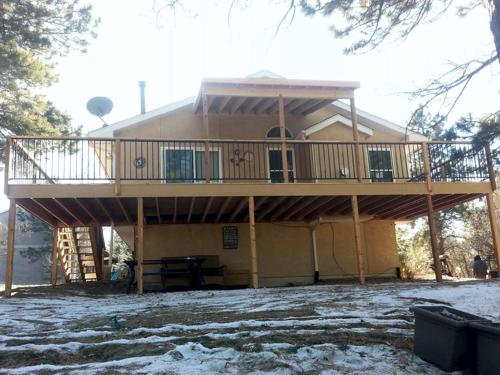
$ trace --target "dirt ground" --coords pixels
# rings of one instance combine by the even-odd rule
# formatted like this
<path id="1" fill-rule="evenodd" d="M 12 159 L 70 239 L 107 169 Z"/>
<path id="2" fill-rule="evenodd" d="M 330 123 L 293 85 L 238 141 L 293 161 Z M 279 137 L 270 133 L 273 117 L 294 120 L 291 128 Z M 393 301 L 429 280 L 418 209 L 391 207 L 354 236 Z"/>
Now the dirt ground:
<path id="1" fill-rule="evenodd" d="M 477 306 L 488 302 L 483 296 L 492 296 L 490 303 L 498 305 L 500 282 L 470 282 L 437 284 L 427 282 L 410 282 L 372 283 L 365 287 L 354 284 L 328 284 L 298 287 L 164 293 L 149 293 L 142 296 L 125 294 L 125 283 L 105 283 L 68 284 L 52 288 L 47 286 L 18 288 L 12 299 L 0 299 L 0 373 L 100 373 L 180 373 L 184 374 L 215 373 L 323 374 L 382 373 L 413 374 L 442 374 L 437 368 L 412 355 L 413 316 L 407 308 L 422 304 L 439 304 L 464 308 L 473 313 L 481 313 L 492 319 L 500 320 L 493 309 L 478 310 Z M 473 298 L 482 298 L 479 304 Z"/>

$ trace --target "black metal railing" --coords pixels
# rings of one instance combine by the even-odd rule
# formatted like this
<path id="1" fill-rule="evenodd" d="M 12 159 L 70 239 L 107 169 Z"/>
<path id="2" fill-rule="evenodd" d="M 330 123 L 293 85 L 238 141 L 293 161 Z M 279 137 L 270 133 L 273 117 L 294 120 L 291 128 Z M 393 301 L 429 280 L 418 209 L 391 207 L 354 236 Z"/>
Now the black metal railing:
<path id="1" fill-rule="evenodd" d="M 154 181 L 166 183 L 227 182 L 283 182 L 285 175 L 283 168 L 282 142 L 273 140 L 258 141 L 236 140 L 181 140 L 74 138 L 44 138 L 14 137 L 9 140 L 8 182 L 20 184 L 61 183 L 102 183 Z M 288 166 L 288 181 L 318 183 L 325 181 L 422 182 L 427 180 L 426 167 L 429 171 L 432 181 L 480 181 L 489 179 L 488 161 L 486 148 L 463 142 L 351 142 L 299 141 L 286 141 L 286 159 Z"/>

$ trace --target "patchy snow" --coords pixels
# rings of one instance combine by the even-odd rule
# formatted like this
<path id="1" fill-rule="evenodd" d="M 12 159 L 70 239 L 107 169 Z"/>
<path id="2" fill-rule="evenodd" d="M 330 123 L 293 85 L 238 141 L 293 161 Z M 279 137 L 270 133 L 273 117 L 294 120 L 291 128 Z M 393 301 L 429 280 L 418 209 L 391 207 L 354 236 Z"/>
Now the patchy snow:
<path id="1" fill-rule="evenodd" d="M 440 370 L 414 356 L 411 350 L 413 318 L 408 308 L 415 305 L 443 303 L 500 322 L 500 281 L 452 283 L 437 284 L 426 282 L 371 284 L 366 287 L 355 285 L 328 285 L 250 290 L 178 292 L 166 294 L 89 296 L 82 293 L 71 297 L 57 295 L 0 299 L 0 373 L 21 374 L 53 373 L 98 374 L 103 372 L 149 374 L 160 373 L 189 374 L 210 373 L 292 374 L 304 372 L 327 374 L 391 374 L 393 370 L 400 374 L 443 374 Z M 116 315 L 123 326 L 115 330 L 110 319 Z"/>

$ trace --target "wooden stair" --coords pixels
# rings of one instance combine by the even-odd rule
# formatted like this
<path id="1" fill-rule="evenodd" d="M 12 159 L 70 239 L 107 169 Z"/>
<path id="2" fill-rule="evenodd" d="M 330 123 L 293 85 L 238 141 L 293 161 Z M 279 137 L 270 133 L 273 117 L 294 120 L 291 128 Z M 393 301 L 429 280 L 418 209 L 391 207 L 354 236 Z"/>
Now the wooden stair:
<path id="1" fill-rule="evenodd" d="M 95 281 L 101 279 L 103 264 L 105 260 L 104 257 L 107 253 L 104 249 L 104 240 L 102 232 L 102 228 L 76 227 L 78 228 L 63 228 L 59 229 L 58 245 L 58 256 L 60 264 L 64 277 L 66 283 L 73 282 L 80 282 Z M 98 262 L 100 258 L 103 262 Z"/>

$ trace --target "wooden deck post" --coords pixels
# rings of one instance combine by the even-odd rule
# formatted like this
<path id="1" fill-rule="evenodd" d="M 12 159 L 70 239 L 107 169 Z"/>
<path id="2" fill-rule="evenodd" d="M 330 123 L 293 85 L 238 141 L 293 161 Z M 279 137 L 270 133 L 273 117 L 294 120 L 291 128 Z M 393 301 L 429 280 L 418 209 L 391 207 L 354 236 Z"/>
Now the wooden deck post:
<path id="1" fill-rule="evenodd" d="M 5 297 L 10 297 L 11 296 L 13 277 L 13 266 L 14 254 L 15 236 L 16 214 L 16 200 L 11 198 L 9 208 L 7 240 L 6 270 L 5 283 Z"/>
<path id="2" fill-rule="evenodd" d="M 137 250 L 136 254 L 137 266 L 137 272 L 136 276 L 137 284 L 137 293 L 142 296 L 143 292 L 143 272 L 144 250 L 144 219 L 143 200 L 142 196 L 137 199 Z"/>
<path id="3" fill-rule="evenodd" d="M 253 288 L 258 289 L 258 267 L 257 256 L 256 241 L 255 228 L 254 197 L 250 196 L 248 200 L 249 220 L 250 245 L 251 255 L 251 274 L 252 278 L 251 282 Z"/>
<path id="4" fill-rule="evenodd" d="M 429 193 L 432 192 L 432 176 L 430 160 L 429 149 L 429 144 L 426 142 L 422 142 L 422 153 L 423 163 L 424 173 L 426 180 L 427 190 Z"/>
<path id="5" fill-rule="evenodd" d="M 494 167 L 493 162 L 493 158 L 491 152 L 490 145 L 486 143 L 485 147 L 487 166 L 489 177 L 491 185 L 492 191 L 495 191 L 497 186 L 496 185 L 496 179 Z"/>
<path id="6" fill-rule="evenodd" d="M 281 94 L 278 99 L 278 103 L 279 123 L 280 130 L 281 152 L 282 163 L 283 173 L 283 183 L 289 183 L 288 172 L 289 168 L 288 167 L 287 148 L 286 137 L 285 112 L 284 107 L 284 100 Z"/>
<path id="7" fill-rule="evenodd" d="M 488 193 L 487 196 L 488 213 L 489 217 L 492 236 L 493 240 L 493 244 L 494 248 L 497 267 L 500 268 L 500 233 L 498 228 L 497 215 L 493 197 L 493 193 Z"/>
<path id="8" fill-rule="evenodd" d="M 59 235 L 59 229 L 55 226 L 52 231 L 52 244 L 51 265 L 51 287 L 55 287 L 57 283 L 57 265 L 58 257 Z"/>
<path id="9" fill-rule="evenodd" d="M 114 250 L 114 226 L 111 226 L 111 233 L 109 249 L 108 256 L 108 265 L 111 271 L 112 265 L 112 254 Z"/>
<path id="10" fill-rule="evenodd" d="M 354 233 L 355 239 L 355 245 L 356 251 L 359 280 L 362 285 L 366 285 L 365 272 L 365 256 L 362 241 L 360 222 L 359 216 L 358 199 L 356 195 L 352 195 L 351 198 L 351 202 L 353 218 Z"/>
<path id="11" fill-rule="evenodd" d="M 208 184 L 210 182 L 211 176 L 210 153 L 210 149 L 208 141 L 209 137 L 209 117 L 208 110 L 209 112 L 207 96 L 205 92 L 203 92 L 202 95 L 203 124 L 204 130 L 205 139 L 204 148 L 204 160 L 205 180 Z"/>
<path id="12" fill-rule="evenodd" d="M 310 228 L 312 247 L 313 252 L 314 270 L 314 281 L 315 283 L 319 282 L 319 264 L 317 252 L 317 244 L 316 231 L 319 224 L 315 224 L 314 226 Z"/>
<path id="13" fill-rule="evenodd" d="M 442 272 L 441 263 L 439 257 L 439 252 L 436 235 L 436 229 L 434 216 L 434 212 L 432 200 L 432 196 L 427 194 L 427 210 L 430 238 L 433 257 L 434 266 L 436 281 L 438 282 L 442 282 Z"/>
<path id="14" fill-rule="evenodd" d="M 4 154 L 5 165 L 4 176 L 4 194 L 9 197 L 9 176 L 11 163 L 10 160 L 10 152 L 12 144 L 12 140 L 11 137 L 7 136 L 6 139 Z"/>
<path id="15" fill-rule="evenodd" d="M 115 187 L 115 193 L 116 195 L 120 195 L 121 191 L 121 143 L 119 139 L 118 139 L 114 141 L 115 161 L 114 167 Z"/>
<path id="16" fill-rule="evenodd" d="M 357 119 L 357 115 L 354 97 L 350 97 L 350 107 L 351 115 L 352 129 L 353 139 L 355 143 L 355 160 L 356 166 L 355 164 L 357 178 L 358 182 L 362 182 L 363 177 L 362 168 L 361 146 L 359 143 L 359 137 Z"/>

